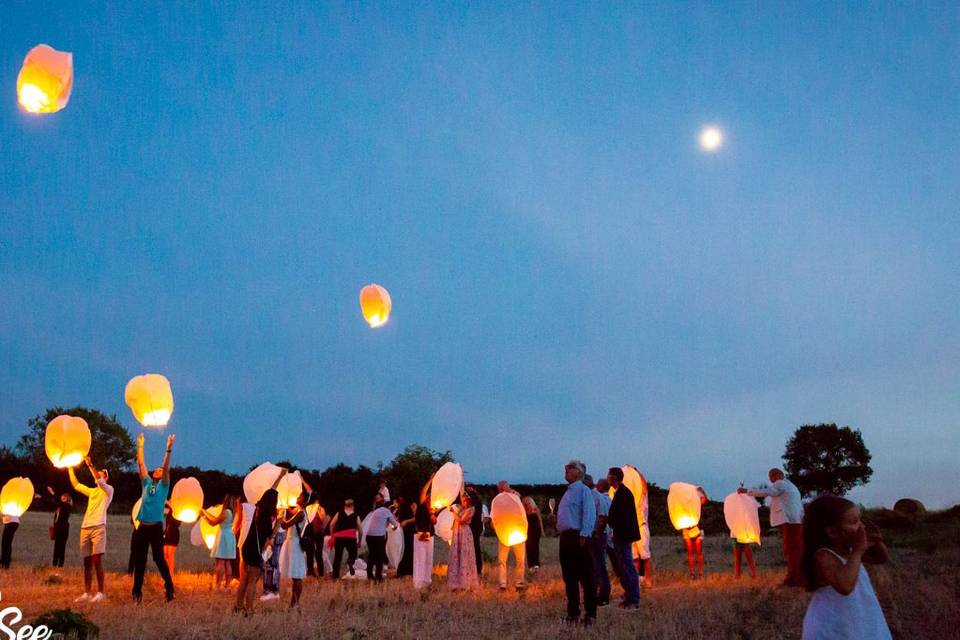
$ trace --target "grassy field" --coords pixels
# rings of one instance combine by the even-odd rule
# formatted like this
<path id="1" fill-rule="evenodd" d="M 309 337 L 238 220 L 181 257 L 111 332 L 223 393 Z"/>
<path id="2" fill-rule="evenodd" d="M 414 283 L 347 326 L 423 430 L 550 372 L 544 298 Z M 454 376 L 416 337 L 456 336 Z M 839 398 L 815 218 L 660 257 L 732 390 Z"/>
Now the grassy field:
<path id="1" fill-rule="evenodd" d="M 708 535 L 705 546 L 707 580 L 688 582 L 679 537 L 658 537 L 652 542 L 657 574 L 655 588 L 644 592 L 640 611 L 626 612 L 611 608 L 601 609 L 597 625 L 588 632 L 581 629 L 568 630 L 560 624 L 564 607 L 563 586 L 556 557 L 556 539 L 544 539 L 542 547 L 544 566 L 525 594 L 499 593 L 492 577 L 497 568 L 488 561 L 482 590 L 477 594 L 448 593 L 439 565 L 433 588 L 422 594 L 414 591 L 409 578 L 388 580 L 380 586 L 359 581 L 337 582 L 308 580 L 299 611 L 291 613 L 280 603 L 258 604 L 257 612 L 247 619 L 231 613 L 232 595 L 210 589 L 209 570 L 212 562 L 203 551 L 188 545 L 188 527 L 184 525 L 176 575 L 177 599 L 169 605 L 163 601 L 162 586 L 151 563 L 142 606 L 129 603 L 130 579 L 125 574 L 130 529 L 126 517 L 110 516 L 107 601 L 98 605 L 73 605 L 73 599 L 83 590 L 75 526 L 71 533 L 66 568 L 55 571 L 48 566 L 53 545 L 47 538 L 48 514 L 28 513 L 15 539 L 13 568 L 0 574 L 1 608 L 13 605 L 21 609 L 27 621 L 48 610 L 70 607 L 81 611 L 100 627 L 102 638 L 284 638 L 329 638 L 357 640 L 364 638 L 495 638 L 554 639 L 558 637 L 692 639 L 759 638 L 798 638 L 808 597 L 804 592 L 776 588 L 784 575 L 777 538 L 768 538 L 757 554 L 760 578 L 734 580 L 729 542 L 720 532 Z M 893 562 L 871 572 L 895 638 L 960 638 L 960 552 L 955 539 L 940 549 L 893 548 Z M 484 538 L 485 552 L 495 556 L 496 539 Z M 445 561 L 445 544 L 437 542 L 437 562 Z"/>

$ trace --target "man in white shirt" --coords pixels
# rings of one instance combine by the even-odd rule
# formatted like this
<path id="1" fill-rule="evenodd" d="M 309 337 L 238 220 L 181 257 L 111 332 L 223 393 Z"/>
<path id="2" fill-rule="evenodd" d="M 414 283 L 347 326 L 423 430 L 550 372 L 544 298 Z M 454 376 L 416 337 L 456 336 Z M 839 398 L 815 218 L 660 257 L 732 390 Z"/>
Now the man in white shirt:
<path id="1" fill-rule="evenodd" d="M 102 558 L 106 548 L 106 532 L 107 510 L 115 493 L 113 487 L 108 484 L 109 474 L 106 469 L 96 470 L 87 455 L 85 461 L 95 481 L 95 487 L 89 487 L 79 482 L 72 468 L 68 468 L 68 474 L 74 490 L 86 496 L 88 501 L 80 532 L 80 546 L 84 569 L 84 580 L 85 592 L 74 601 L 76 602 L 99 602 L 105 599 L 104 590 L 104 573 L 102 565 Z M 97 579 L 97 593 L 92 593 L 92 576 L 95 571 Z"/>
<path id="2" fill-rule="evenodd" d="M 769 472 L 768 476 L 771 486 L 765 489 L 738 489 L 738 493 L 745 493 L 753 497 L 770 497 L 770 525 L 779 529 L 781 535 L 784 556 L 787 563 L 787 574 L 783 585 L 803 587 L 804 582 L 801 564 L 803 553 L 803 516 L 804 510 L 799 490 L 793 483 L 786 479 L 782 470 L 774 467 Z"/>
<path id="3" fill-rule="evenodd" d="M 382 497 L 379 493 L 375 499 L 375 510 L 369 515 L 365 539 L 369 553 L 367 571 L 368 580 L 374 580 L 382 583 L 382 576 L 383 566 L 387 559 L 386 552 L 386 539 L 388 523 L 395 528 L 399 527 L 399 523 L 389 509 L 384 506 Z"/>

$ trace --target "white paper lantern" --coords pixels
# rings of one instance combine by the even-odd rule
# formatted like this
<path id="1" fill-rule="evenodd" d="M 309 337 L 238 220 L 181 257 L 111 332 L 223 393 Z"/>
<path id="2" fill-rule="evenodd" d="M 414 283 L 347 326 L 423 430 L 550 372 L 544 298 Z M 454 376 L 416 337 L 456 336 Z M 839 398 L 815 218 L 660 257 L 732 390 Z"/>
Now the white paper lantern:
<path id="1" fill-rule="evenodd" d="M 453 527 L 455 518 L 453 513 L 448 509 L 444 509 L 436 515 L 435 534 L 449 544 L 452 544 Z"/>
<path id="2" fill-rule="evenodd" d="M 724 501 L 724 515 L 726 523 L 731 533 L 731 537 L 736 539 L 738 543 L 751 543 L 760 544 L 761 538 L 761 533 L 757 501 L 751 496 L 735 492 L 728 495 Z"/>
<path id="3" fill-rule="evenodd" d="M 431 486 L 430 502 L 432 507 L 437 510 L 449 507 L 460 495 L 463 485 L 463 469 L 458 463 L 448 462 L 441 466 L 434 476 Z"/>
<path id="4" fill-rule="evenodd" d="M 491 503 L 490 510 L 490 517 L 500 543 L 506 546 L 512 546 L 526 542 L 528 523 L 525 510 L 519 497 L 514 494 L 504 492 L 495 496 Z"/>

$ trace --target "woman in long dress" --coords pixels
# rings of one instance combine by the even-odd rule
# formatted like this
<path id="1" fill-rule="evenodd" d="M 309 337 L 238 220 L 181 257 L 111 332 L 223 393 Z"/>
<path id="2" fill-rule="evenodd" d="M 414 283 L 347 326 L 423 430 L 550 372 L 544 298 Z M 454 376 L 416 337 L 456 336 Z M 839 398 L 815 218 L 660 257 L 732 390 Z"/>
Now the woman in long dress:
<path id="1" fill-rule="evenodd" d="M 479 587 L 479 583 L 473 537 L 470 525 L 475 509 L 470 498 L 465 492 L 460 495 L 461 505 L 460 509 L 453 511 L 454 519 L 447 578 L 449 588 L 453 590 L 466 589 L 475 589 Z"/>
<path id="2" fill-rule="evenodd" d="M 308 525 L 305 515 L 306 494 L 302 493 L 298 498 L 296 507 L 289 508 L 280 520 L 280 526 L 286 530 L 286 536 L 280 551 L 279 562 L 280 575 L 292 579 L 292 590 L 290 604 L 290 609 L 298 606 L 302 590 L 302 584 L 307 572 L 305 555 L 301 543 L 303 528 Z"/>

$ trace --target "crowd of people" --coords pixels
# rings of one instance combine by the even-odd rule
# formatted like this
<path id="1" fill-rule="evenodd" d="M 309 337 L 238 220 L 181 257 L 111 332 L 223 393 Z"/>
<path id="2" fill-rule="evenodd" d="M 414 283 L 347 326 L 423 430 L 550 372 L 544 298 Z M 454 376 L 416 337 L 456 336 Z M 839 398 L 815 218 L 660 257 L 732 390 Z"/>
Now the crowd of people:
<path id="1" fill-rule="evenodd" d="M 228 493 L 217 507 L 201 510 L 200 517 L 218 532 L 209 552 L 214 561 L 213 588 L 235 591 L 234 612 L 252 613 L 258 584 L 262 582 L 262 601 L 279 599 L 280 577 L 290 581 L 289 607 L 298 608 L 307 576 L 337 580 L 363 572 L 371 583 L 383 582 L 389 534 L 396 531 L 403 536 L 403 553 L 396 563 L 396 576 L 411 576 L 414 589 L 428 588 L 434 580 L 433 554 L 438 514 L 430 502 L 431 477 L 415 501 L 400 495 L 392 500 L 387 485 L 381 482 L 371 513 L 362 521 L 351 498 L 335 514 L 327 514 L 307 481 L 295 505 L 278 510 L 278 486 L 288 470 L 281 468 L 272 486 L 253 505 Z M 770 470 L 768 487 L 737 490 L 756 498 L 770 498 L 770 525 L 779 529 L 787 568 L 784 587 L 805 587 L 814 593 L 804 620 L 804 638 L 890 637 L 887 626 L 863 563 L 887 561 L 888 553 L 877 528 L 865 526 L 854 503 L 826 494 L 804 506 L 799 491 L 778 468 Z M 613 467 L 595 483 L 582 462 L 572 460 L 563 467 L 567 488 L 555 510 L 561 572 L 567 600 L 565 622 L 589 626 L 596 620 L 598 608 L 611 606 L 610 567 L 621 589 L 620 609 L 638 610 L 643 589 L 653 585 L 646 495 L 639 501 L 625 484 L 623 468 Z M 133 575 L 131 598 L 140 603 L 149 554 L 163 581 L 166 600 L 175 598 L 174 573 L 180 526 L 167 502 L 170 485 L 170 460 L 175 437 L 168 436 L 162 465 L 148 472 L 142 433 L 137 440 L 137 463 L 142 492 L 130 546 L 129 572 Z M 107 543 L 107 511 L 114 494 L 107 469 L 97 469 L 89 458 L 84 459 L 94 485 L 81 484 L 72 468 L 67 471 L 72 488 L 87 499 L 79 537 L 84 573 L 84 592 L 75 601 L 97 603 L 105 598 L 103 559 Z M 452 517 L 446 584 L 453 591 L 477 590 L 484 570 L 480 541 L 486 524 L 485 509 L 475 487 L 467 484 L 450 510 Z M 527 516 L 527 539 L 510 546 L 499 540 L 496 581 L 500 590 L 508 590 L 510 556 L 514 562 L 513 588 L 522 592 L 540 567 L 540 540 L 545 528 L 537 503 L 501 481 L 496 490 L 518 496 Z M 53 566 L 63 566 L 72 500 L 68 493 L 58 497 L 48 489 L 55 510 L 49 536 L 54 542 Z M 691 579 L 703 578 L 702 531 L 696 525 L 682 530 Z M 0 567 L 9 568 L 13 538 L 20 519 L 4 516 Z M 742 558 L 747 560 L 751 576 L 757 577 L 750 542 L 734 540 L 734 574 L 740 578 Z M 361 541 L 369 551 L 363 566 L 358 558 Z M 707 501 L 706 492 L 698 488 L 702 503 Z"/>

